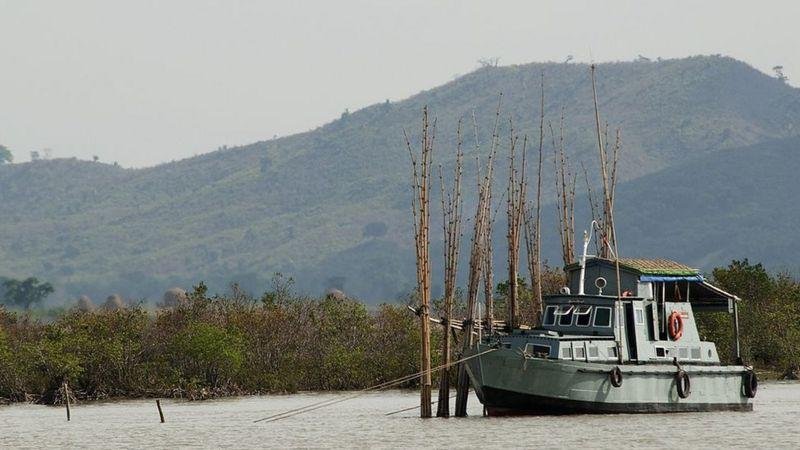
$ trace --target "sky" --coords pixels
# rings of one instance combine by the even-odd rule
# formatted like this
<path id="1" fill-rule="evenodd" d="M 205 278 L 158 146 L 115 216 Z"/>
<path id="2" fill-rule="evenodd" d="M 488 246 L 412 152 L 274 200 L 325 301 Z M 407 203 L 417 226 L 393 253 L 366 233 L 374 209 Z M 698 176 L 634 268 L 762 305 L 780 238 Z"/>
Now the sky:
<path id="1" fill-rule="evenodd" d="M 337 118 L 346 109 L 352 111 L 388 99 L 397 101 L 476 69 L 479 59 L 497 57 L 501 65 L 565 60 L 569 54 L 578 62 L 632 60 L 638 56 L 671 58 L 702 54 L 722 54 L 740 59 L 771 75 L 775 65 L 782 65 L 791 85 L 800 86 L 800 54 L 797 50 L 796 20 L 800 15 L 800 2 L 794 1 L 466 1 L 227 1 L 0 0 L 0 143 L 12 150 L 17 162 L 27 161 L 32 150 L 55 157 L 74 157 L 118 163 L 126 167 L 146 167 L 211 151 L 221 146 L 235 146 L 309 130 Z"/>

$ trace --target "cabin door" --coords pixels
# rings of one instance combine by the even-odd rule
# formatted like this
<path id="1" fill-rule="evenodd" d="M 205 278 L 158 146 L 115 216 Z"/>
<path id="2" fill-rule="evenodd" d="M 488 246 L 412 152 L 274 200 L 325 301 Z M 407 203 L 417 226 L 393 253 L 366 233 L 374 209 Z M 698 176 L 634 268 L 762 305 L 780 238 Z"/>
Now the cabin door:
<path id="1" fill-rule="evenodd" d="M 626 336 L 629 352 L 629 359 L 632 361 L 638 360 L 638 353 L 636 333 L 637 333 L 636 322 L 633 303 L 629 302 L 624 304 L 625 318 L 625 326 Z"/>

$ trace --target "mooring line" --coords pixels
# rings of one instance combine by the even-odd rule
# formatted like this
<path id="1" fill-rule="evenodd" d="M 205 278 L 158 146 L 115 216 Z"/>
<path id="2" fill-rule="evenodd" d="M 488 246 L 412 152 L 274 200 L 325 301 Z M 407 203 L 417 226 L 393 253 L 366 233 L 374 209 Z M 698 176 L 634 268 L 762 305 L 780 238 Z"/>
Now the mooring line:
<path id="1" fill-rule="evenodd" d="M 387 416 L 396 414 L 420 408 L 421 405 L 416 405 L 414 406 L 391 412 L 384 414 Z M 431 405 L 434 405 L 440 402 L 437 400 L 432 402 L 431 401 Z M 448 400 L 452 399 L 457 397 L 457 395 L 453 395 L 448 398 Z"/>
<path id="2" fill-rule="evenodd" d="M 358 391 L 351 395 L 342 398 L 325 400 L 300 407 L 260 419 L 255 420 L 254 423 L 263 422 L 270 422 L 280 420 L 342 402 L 356 398 L 372 392 L 382 390 L 420 377 L 428 373 L 432 373 L 438 370 L 458 364 L 497 350 L 495 347 L 456 361 L 433 368 L 427 371 L 423 371 L 386 382 Z"/>

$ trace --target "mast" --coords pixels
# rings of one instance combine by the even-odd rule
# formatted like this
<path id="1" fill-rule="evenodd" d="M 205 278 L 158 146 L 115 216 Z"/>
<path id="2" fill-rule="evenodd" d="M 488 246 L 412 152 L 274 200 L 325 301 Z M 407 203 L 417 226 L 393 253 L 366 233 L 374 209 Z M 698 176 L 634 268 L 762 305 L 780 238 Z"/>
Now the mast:
<path id="1" fill-rule="evenodd" d="M 620 141 L 618 132 L 617 141 L 614 149 L 613 162 L 611 168 L 611 176 L 609 180 L 609 164 L 607 152 L 602 138 L 595 77 L 595 64 L 590 65 L 596 127 L 596 131 L 600 160 L 604 199 L 603 211 L 604 215 L 601 234 L 603 240 L 600 253 L 601 257 L 608 258 L 609 253 L 613 253 L 616 273 L 617 291 L 617 297 L 615 301 L 615 313 L 616 319 L 615 334 L 618 362 L 623 363 L 621 339 L 622 334 L 621 281 L 617 243 L 613 217 L 613 200 L 616 182 L 616 171 L 617 159 Z"/>

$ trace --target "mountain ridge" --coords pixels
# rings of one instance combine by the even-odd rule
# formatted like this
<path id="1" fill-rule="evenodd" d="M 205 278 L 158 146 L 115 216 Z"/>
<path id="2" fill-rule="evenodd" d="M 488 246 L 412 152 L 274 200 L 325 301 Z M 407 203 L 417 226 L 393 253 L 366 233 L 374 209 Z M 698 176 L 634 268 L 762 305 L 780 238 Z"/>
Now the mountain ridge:
<path id="1" fill-rule="evenodd" d="M 589 73 L 586 65 L 533 63 L 525 65 L 484 68 L 401 101 L 374 104 L 303 133 L 214 152 L 148 168 L 125 169 L 99 163 L 62 160 L 0 166 L 0 276 L 36 275 L 54 281 L 63 298 L 74 298 L 85 292 L 96 297 L 119 291 L 128 297 L 157 299 L 171 285 L 186 286 L 205 278 L 218 290 L 224 290 L 226 282 L 238 280 L 251 291 L 263 290 L 273 271 L 296 276 L 299 290 L 315 294 L 333 285 L 366 300 L 392 299 L 413 287 L 413 257 L 410 244 L 408 157 L 402 138 L 403 128 L 416 137 L 422 105 L 428 105 L 438 120 L 436 159 L 447 167 L 453 160 L 455 125 L 460 117 L 469 124 L 473 110 L 478 120 L 481 150 L 476 152 L 470 125 L 464 135 L 466 155 L 465 178 L 475 171 L 474 157 L 486 150 L 498 94 L 503 92 L 503 138 L 507 138 L 507 115 L 514 117 L 516 129 L 538 140 L 539 79 L 544 69 L 546 114 L 556 127 L 562 106 L 566 108 L 566 136 L 572 160 L 596 167 Z M 622 127 L 623 145 L 622 184 L 653 175 L 702 155 L 747 147 L 778 138 L 790 138 L 800 132 L 800 91 L 731 58 L 694 57 L 661 61 L 598 64 L 598 90 L 601 112 L 613 128 Z M 365 228 L 373 223 L 385 224 L 385 234 L 370 235 Z M 505 164 L 498 163 L 497 190 L 503 190 Z M 546 198 L 552 194 L 552 182 L 546 182 Z M 548 145 L 546 168 L 553 166 Z M 473 194 L 467 191 L 467 215 Z"/>

